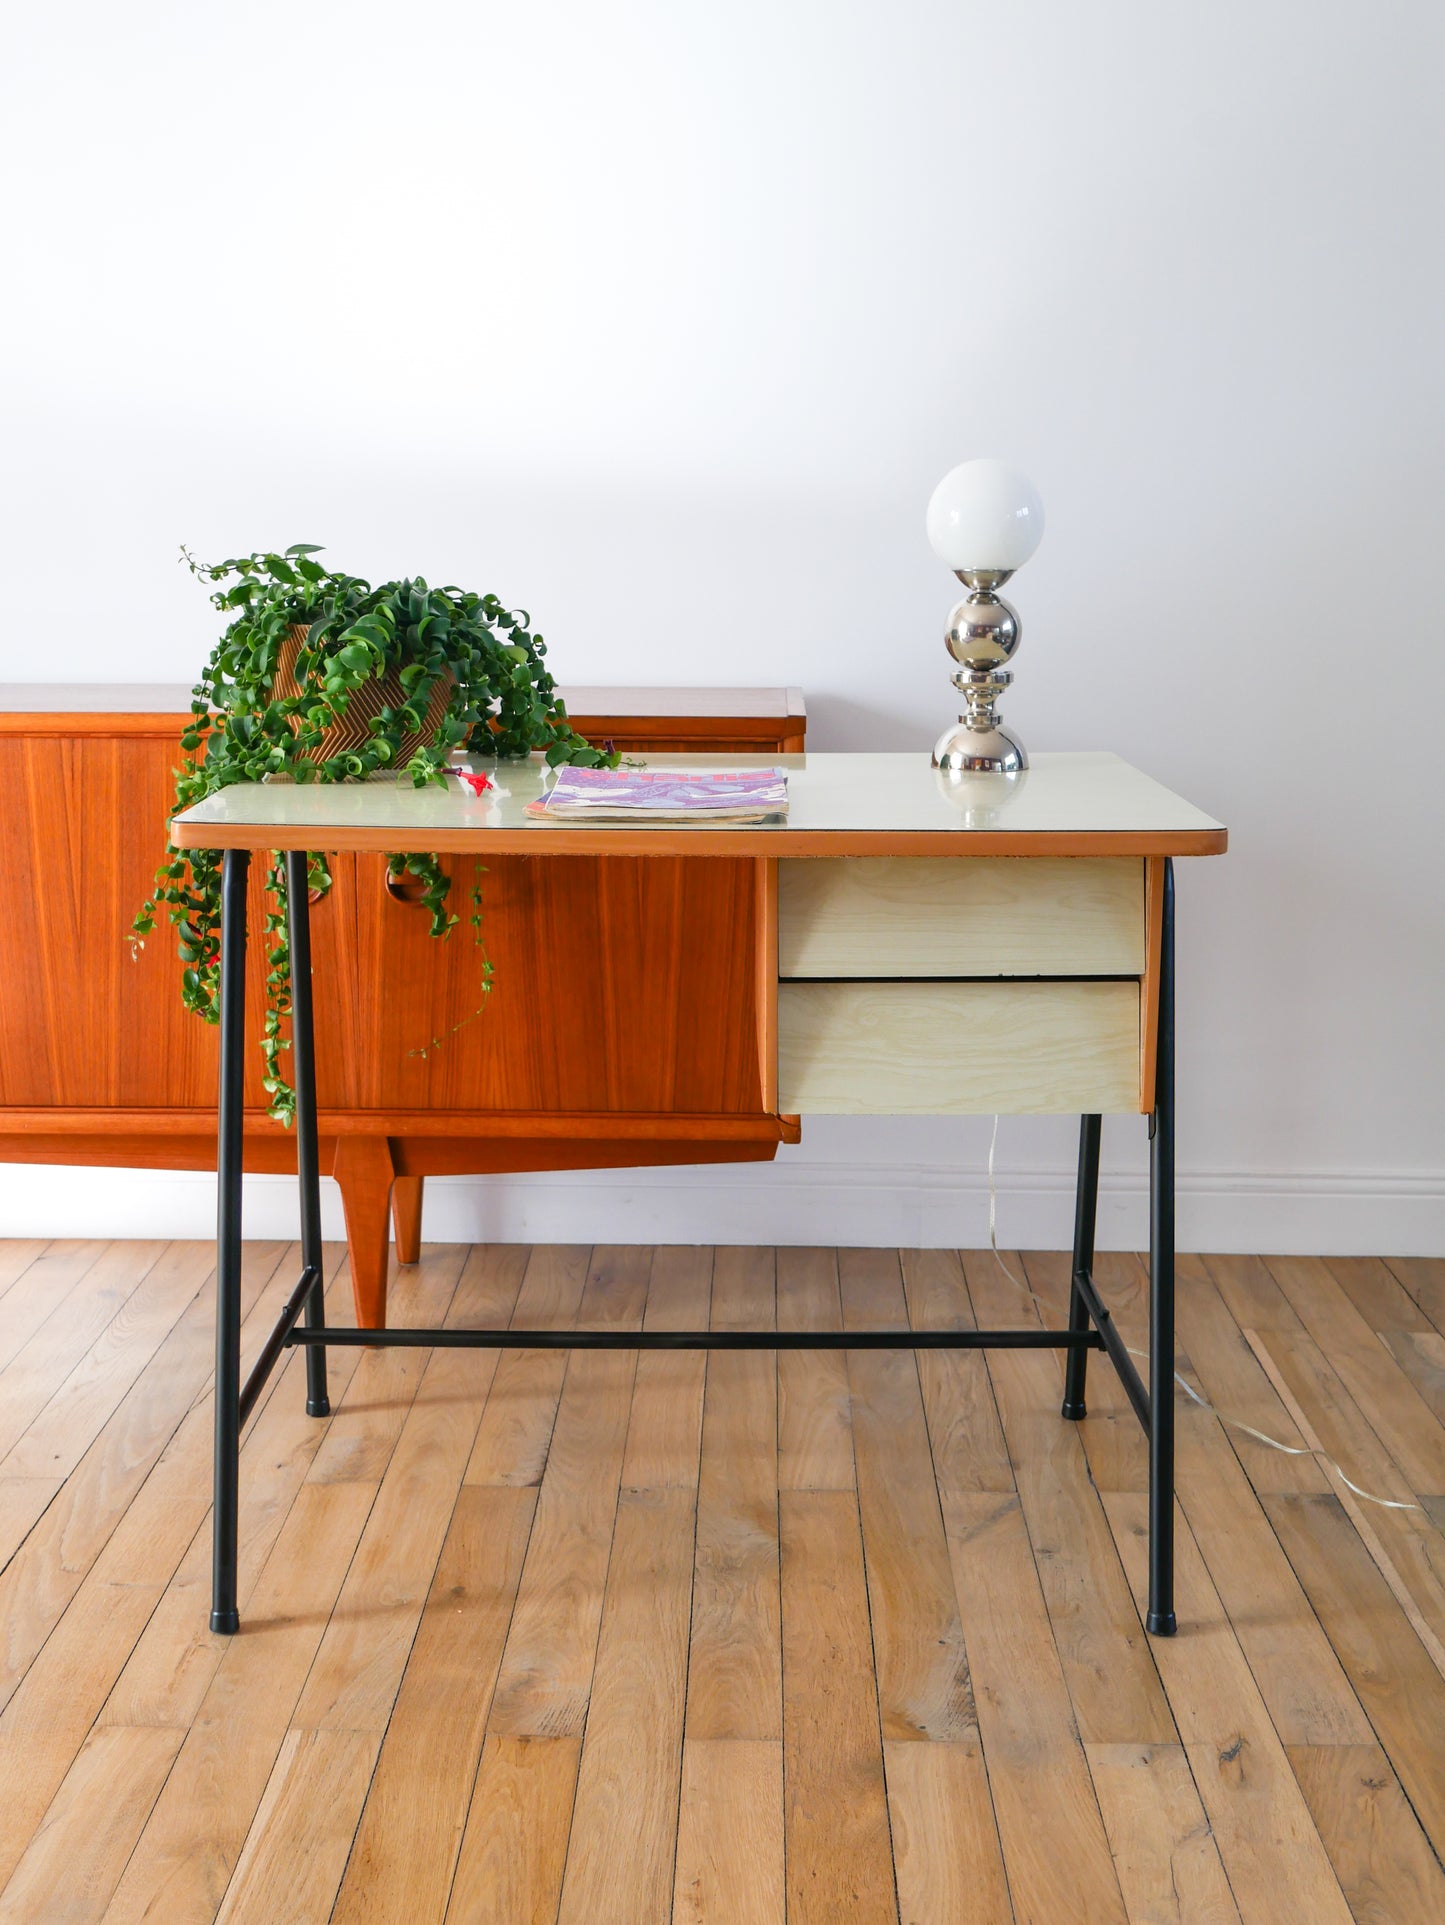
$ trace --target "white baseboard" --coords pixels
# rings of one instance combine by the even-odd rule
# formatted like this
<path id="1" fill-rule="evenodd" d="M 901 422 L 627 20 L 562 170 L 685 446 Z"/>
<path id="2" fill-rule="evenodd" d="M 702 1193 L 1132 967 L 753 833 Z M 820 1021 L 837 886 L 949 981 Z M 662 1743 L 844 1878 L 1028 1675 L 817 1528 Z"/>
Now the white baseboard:
<path id="1" fill-rule="evenodd" d="M 987 1242 L 987 1186 L 982 1174 L 940 1168 L 810 1162 L 785 1148 L 773 1164 L 428 1179 L 424 1228 L 429 1241 L 829 1244 L 916 1247 L 977 1247 Z M 1178 1247 L 1183 1250 L 1296 1254 L 1445 1255 L 1445 1173 L 1181 1171 L 1178 1180 Z M 0 1165 L 0 1234 L 18 1237 L 209 1237 L 215 1233 L 215 1177 L 205 1173 Z M 998 1236 L 1008 1248 L 1065 1248 L 1072 1242 L 1073 1165 L 1061 1169 L 998 1173 Z M 1147 1178 L 1105 1170 L 1101 1180 L 1097 1242 L 1100 1249 L 1139 1249 L 1147 1244 Z M 296 1227 L 295 1180 L 275 1175 L 246 1178 L 246 1231 L 254 1237 L 292 1236 Z M 338 1190 L 328 1178 L 323 1184 L 323 1219 L 328 1237 L 343 1235 Z"/>

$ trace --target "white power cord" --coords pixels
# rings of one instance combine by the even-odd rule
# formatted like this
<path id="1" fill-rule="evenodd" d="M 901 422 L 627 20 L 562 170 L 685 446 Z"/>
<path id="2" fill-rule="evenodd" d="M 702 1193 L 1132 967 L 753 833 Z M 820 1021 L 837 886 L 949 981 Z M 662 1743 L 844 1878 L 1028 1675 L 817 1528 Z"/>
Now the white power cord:
<path id="1" fill-rule="evenodd" d="M 1174 1381 L 1198 1407 L 1216 1416 L 1221 1423 L 1242 1433 L 1273 1450 L 1290 1456 L 1311 1456 L 1326 1465 L 1354 1495 L 1372 1504 L 1396 1510 L 1422 1510 L 1422 1506 L 1414 1502 L 1390 1499 L 1369 1493 L 1353 1482 L 1336 1461 L 1320 1450 L 1308 1445 L 1292 1446 L 1221 1410 L 1195 1389 L 1175 1370 Z M 995 1161 L 1000 1115 L 994 1115 L 987 1160 L 989 1242 L 998 1266 L 1010 1283 L 1028 1297 L 1045 1318 L 1051 1313 L 1049 1307 L 1025 1281 L 1015 1276 L 1002 1257 L 997 1236 L 997 1200 Z M 1126 1345 L 1130 1356 L 1148 1362 L 1148 1353 Z"/>

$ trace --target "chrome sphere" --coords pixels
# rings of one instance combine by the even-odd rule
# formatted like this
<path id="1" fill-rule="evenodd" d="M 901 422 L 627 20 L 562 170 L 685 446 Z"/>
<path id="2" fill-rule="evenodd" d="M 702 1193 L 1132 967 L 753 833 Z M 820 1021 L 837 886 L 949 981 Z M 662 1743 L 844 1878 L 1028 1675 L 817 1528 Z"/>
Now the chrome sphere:
<path id="1" fill-rule="evenodd" d="M 1012 733 L 997 724 L 984 729 L 971 728 L 963 721 L 940 737 L 933 751 L 933 767 L 946 777 L 956 778 L 978 774 L 1017 775 L 1028 769 L 1028 758 L 1024 747 Z"/>
<path id="2" fill-rule="evenodd" d="M 950 655 L 963 667 L 977 671 L 989 671 L 1005 665 L 1016 652 L 1021 638 L 1021 625 L 1016 611 L 1008 602 L 994 596 L 975 594 L 959 602 L 950 613 L 945 640 Z"/>

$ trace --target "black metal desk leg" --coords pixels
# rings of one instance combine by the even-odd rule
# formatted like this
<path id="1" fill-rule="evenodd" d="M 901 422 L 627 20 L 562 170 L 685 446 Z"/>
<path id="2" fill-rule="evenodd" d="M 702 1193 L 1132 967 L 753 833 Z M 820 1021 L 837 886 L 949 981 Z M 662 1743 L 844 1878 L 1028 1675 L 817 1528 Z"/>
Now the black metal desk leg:
<path id="1" fill-rule="evenodd" d="M 1100 1115 L 1083 1115 L 1081 1123 L 1075 1222 L 1069 1324 L 1070 1331 L 1088 1331 L 1091 1318 L 1079 1286 L 1079 1277 L 1092 1277 L 1096 1225 L 1101 1126 Z M 1085 1399 L 1087 1352 L 1081 1345 L 1068 1351 L 1062 1416 L 1078 1421 L 1086 1415 Z"/>
<path id="2" fill-rule="evenodd" d="M 1172 1635 L 1176 1629 L 1173 1592 L 1175 1384 L 1175 1035 L 1174 882 L 1172 861 L 1165 859 L 1163 886 L 1155 1105 L 1151 1130 L 1150 1193 L 1150 1406 L 1149 1599 L 1146 1629 L 1154 1635 Z"/>
<path id="3" fill-rule="evenodd" d="M 210 1625 L 213 1632 L 232 1634 L 239 1629 L 237 1602 L 238 1464 L 240 1419 L 240 1343 L 242 1224 L 243 1094 L 248 851 L 232 850 L 224 853 L 221 896 L 220 1045 L 218 1120 L 218 1200 L 213 1542 L 213 1592 Z"/>
<path id="4" fill-rule="evenodd" d="M 292 1006 L 293 1078 L 296 1100 L 296 1128 L 303 1269 L 313 1269 L 318 1279 L 307 1298 L 304 1317 L 307 1327 L 322 1328 L 325 1322 L 318 1149 L 307 854 L 300 851 L 288 851 L 285 863 Z M 329 1416 L 325 1346 L 307 1345 L 307 1414 L 316 1417 Z"/>

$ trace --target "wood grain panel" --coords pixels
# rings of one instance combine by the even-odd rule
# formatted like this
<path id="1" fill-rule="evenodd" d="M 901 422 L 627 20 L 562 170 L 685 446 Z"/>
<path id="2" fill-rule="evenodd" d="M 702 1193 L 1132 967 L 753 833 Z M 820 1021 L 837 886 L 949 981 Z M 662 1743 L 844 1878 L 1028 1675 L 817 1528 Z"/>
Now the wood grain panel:
<path id="1" fill-rule="evenodd" d="M 779 863 L 779 975 L 783 978 L 916 978 L 921 977 L 1142 975 L 1144 968 L 1143 863 L 1136 859 L 1092 860 L 993 858 L 938 864 L 922 859 L 864 857 L 830 861 L 786 860 Z"/>
<path id="2" fill-rule="evenodd" d="M 807 1114 L 1029 1114 L 1137 1112 L 1139 1097 L 1139 985 L 1131 982 L 1008 982 L 996 983 L 783 983 L 779 989 L 779 1105 L 785 1111 Z"/>
<path id="3" fill-rule="evenodd" d="M 857 1507 L 851 1492 L 780 1492 L 783 1605 L 785 1808 L 788 1918 L 797 1925 L 880 1924 L 897 1917 L 884 1773 Z"/>
<path id="4" fill-rule="evenodd" d="M 398 1250 L 411 1261 L 420 1231 L 420 1178 L 428 1174 L 771 1158 L 781 1126 L 772 1118 L 771 971 L 761 971 L 755 938 L 769 906 L 751 859 L 719 864 L 602 863 L 589 853 L 562 863 L 501 856 L 484 865 L 486 940 L 496 971 L 493 993 L 483 997 L 481 960 L 465 924 L 436 943 L 423 910 L 388 893 L 382 854 L 335 855 L 332 890 L 314 907 L 319 1091 L 338 1135 L 381 1134 L 398 1178 Z M 17 690 L 13 712 L 0 712 L 0 791 L 7 799 L 7 911 L 0 929 L 0 1148 L 14 1160 L 134 1167 L 213 1169 L 217 1032 L 182 1009 L 172 930 L 162 925 L 133 960 L 124 935 L 162 860 L 186 697 L 182 689 L 53 689 L 54 710 L 42 709 L 43 690 Z M 615 691 L 626 712 L 610 715 L 594 706 L 607 692 L 588 688 L 576 717 L 586 733 L 626 751 L 801 751 L 805 718 L 797 690 Z M 386 1171 L 382 1158 L 348 1196 L 360 1223 L 352 1270 L 375 1313 L 384 1302 Z M 245 1167 L 293 1170 L 293 1142 L 265 1120 L 259 1048 L 247 1050 Z M 259 1038 L 265 960 L 259 936 L 266 880 L 264 854 L 251 864 L 247 1033 Z M 638 1124 L 635 1149 L 565 1121 L 588 1111 Z M 456 857 L 454 906 L 461 911 L 479 865 Z M 495 1129 L 531 1118 L 539 1129 L 496 1143 Z M 330 1169 L 337 1145 L 323 1141 L 323 1167 Z"/>
<path id="5" fill-rule="evenodd" d="M 672 1925 L 785 1925 L 782 1742 L 735 1740 L 697 1740 L 689 1737 L 684 1747 Z"/>

